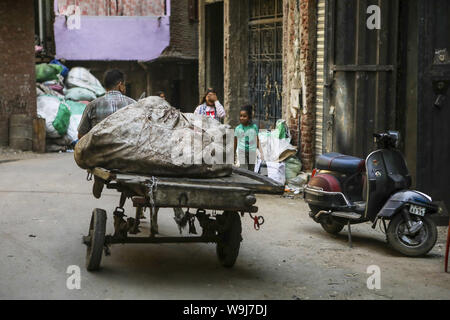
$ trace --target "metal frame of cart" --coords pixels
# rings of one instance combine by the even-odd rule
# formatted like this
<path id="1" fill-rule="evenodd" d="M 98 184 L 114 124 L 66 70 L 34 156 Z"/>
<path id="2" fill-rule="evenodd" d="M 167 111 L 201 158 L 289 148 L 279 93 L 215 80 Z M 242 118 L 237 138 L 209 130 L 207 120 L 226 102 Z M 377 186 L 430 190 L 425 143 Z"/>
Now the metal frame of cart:
<path id="1" fill-rule="evenodd" d="M 83 237 L 83 243 L 87 245 L 86 266 L 87 270 L 92 271 L 99 269 L 103 253 L 110 255 L 109 247 L 114 244 L 137 243 L 143 244 L 150 243 L 216 243 L 216 253 L 221 264 L 226 267 L 232 267 L 236 261 L 242 239 L 241 216 L 248 212 L 253 221 L 257 230 L 264 221 L 263 217 L 255 215 L 257 211 L 255 194 L 283 194 L 284 186 L 268 178 L 244 169 L 234 168 L 230 177 L 200 179 L 160 177 L 121 173 L 100 168 L 88 169 L 88 179 L 94 178 L 93 191 L 94 197 L 100 198 L 105 185 L 109 189 L 114 189 L 121 193 L 119 206 L 113 211 L 114 223 L 114 234 L 106 236 L 106 225 L 107 215 L 105 210 L 97 208 L 93 210 L 88 235 Z M 159 208 L 187 208 L 184 218 L 191 228 L 196 218 L 203 230 L 200 236 L 161 237 L 156 234 L 156 219 Z M 129 236 L 139 234 L 140 219 L 146 207 L 150 209 L 150 236 Z M 136 210 L 135 217 L 128 217 L 125 221 L 124 204 L 130 198 Z M 220 214 L 208 214 L 206 210 L 224 211 Z M 216 196 L 211 197 L 212 191 Z M 191 209 L 196 211 L 191 214 Z"/>

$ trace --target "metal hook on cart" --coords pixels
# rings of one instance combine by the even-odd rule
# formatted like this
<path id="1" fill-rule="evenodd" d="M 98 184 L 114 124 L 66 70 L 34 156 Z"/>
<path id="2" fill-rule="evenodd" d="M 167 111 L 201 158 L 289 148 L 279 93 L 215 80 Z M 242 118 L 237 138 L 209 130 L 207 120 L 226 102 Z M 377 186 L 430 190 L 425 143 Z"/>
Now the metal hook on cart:
<path id="1" fill-rule="evenodd" d="M 148 188 L 148 195 L 150 204 L 153 210 L 154 211 L 155 211 L 154 194 L 154 193 L 157 189 L 157 180 L 153 175 L 146 185 Z"/>
<path id="2" fill-rule="evenodd" d="M 254 224 L 254 228 L 255 230 L 259 230 L 261 225 L 264 224 L 265 221 L 263 216 L 256 216 L 258 215 L 252 216 L 252 215 L 250 212 L 249 214 L 252 220 L 253 218 Z"/>
<path id="3" fill-rule="evenodd" d="M 113 213 L 113 215 L 119 217 L 119 218 L 126 217 L 126 215 L 124 213 L 125 211 L 123 207 L 116 207 Z"/>

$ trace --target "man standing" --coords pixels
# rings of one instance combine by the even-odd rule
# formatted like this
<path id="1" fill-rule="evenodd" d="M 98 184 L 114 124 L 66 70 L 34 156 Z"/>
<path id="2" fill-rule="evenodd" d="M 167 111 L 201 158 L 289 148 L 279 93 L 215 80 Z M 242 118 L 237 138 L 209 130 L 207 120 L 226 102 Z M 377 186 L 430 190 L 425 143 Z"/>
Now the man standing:
<path id="1" fill-rule="evenodd" d="M 124 95 L 126 90 L 125 85 L 125 76 L 120 70 L 114 69 L 106 72 L 104 78 L 104 85 L 107 91 L 105 95 L 90 102 L 86 107 L 82 116 L 78 129 L 78 137 L 79 139 L 90 131 L 93 127 L 104 119 L 118 110 L 128 105 L 135 103 L 136 101 Z"/>

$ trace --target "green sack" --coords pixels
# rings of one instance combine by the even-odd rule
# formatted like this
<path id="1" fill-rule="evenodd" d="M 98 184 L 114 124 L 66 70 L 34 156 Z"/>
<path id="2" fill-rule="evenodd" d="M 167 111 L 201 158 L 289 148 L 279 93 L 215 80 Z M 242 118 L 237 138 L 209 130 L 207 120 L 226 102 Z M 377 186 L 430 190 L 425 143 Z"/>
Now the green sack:
<path id="1" fill-rule="evenodd" d="M 71 115 L 82 115 L 86 107 L 86 104 L 74 101 L 69 100 L 65 100 L 66 104 L 68 105 L 70 109 Z"/>
<path id="2" fill-rule="evenodd" d="M 59 65 L 42 63 L 35 66 L 36 76 L 36 81 L 39 82 L 43 82 L 47 81 L 56 80 L 58 79 L 57 75 L 61 73 L 63 71 L 63 67 Z"/>
<path id="3" fill-rule="evenodd" d="M 59 106 L 58 112 L 55 119 L 52 123 L 53 126 L 60 135 L 62 136 L 66 134 L 70 121 L 71 112 L 66 104 L 62 102 Z"/>
<path id="4" fill-rule="evenodd" d="M 285 139 L 290 137 L 289 130 L 287 126 L 286 121 L 282 119 L 278 119 L 280 120 L 277 120 L 275 129 L 272 131 L 272 135 L 277 138 L 280 139 Z"/>
<path id="5" fill-rule="evenodd" d="M 288 158 L 285 162 L 285 173 L 286 181 L 288 181 L 296 177 L 300 174 L 302 167 L 301 161 L 296 157 L 295 156 Z"/>

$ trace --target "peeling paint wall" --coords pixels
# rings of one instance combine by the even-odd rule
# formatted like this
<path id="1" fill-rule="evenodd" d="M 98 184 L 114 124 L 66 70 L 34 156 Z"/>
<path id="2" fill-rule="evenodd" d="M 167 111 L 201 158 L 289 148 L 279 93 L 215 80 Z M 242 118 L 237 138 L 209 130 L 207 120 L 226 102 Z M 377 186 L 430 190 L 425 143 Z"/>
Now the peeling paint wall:
<path id="1" fill-rule="evenodd" d="M 83 15 L 79 16 L 79 24 L 69 28 L 69 19 L 60 13 L 56 1 L 55 8 L 55 19 L 54 28 L 56 51 L 56 58 L 70 60 L 137 60 L 148 61 L 153 60 L 159 57 L 165 48 L 169 47 L 170 37 L 170 1 L 167 0 L 166 16 L 93 16 Z"/>
<path id="2" fill-rule="evenodd" d="M 304 169 L 312 169 L 314 162 L 314 136 L 315 114 L 315 59 L 316 1 L 312 0 L 284 0 L 283 29 L 283 77 L 284 81 L 283 86 L 283 116 L 287 121 L 293 138 L 291 144 L 300 146 L 300 155 Z M 297 139 L 300 135 L 300 141 Z"/>
<path id="3" fill-rule="evenodd" d="M 284 67 L 283 74 L 283 118 L 287 120 L 293 138 L 291 143 L 297 146 L 298 138 L 298 127 L 299 113 L 302 102 L 301 97 L 302 88 L 301 85 L 301 72 L 300 49 L 300 21 L 299 6 L 297 6 L 297 0 L 286 0 L 283 5 L 283 63 Z"/>
<path id="4" fill-rule="evenodd" d="M 241 106 L 249 103 L 248 76 L 248 9 L 249 7 L 248 0 L 225 0 L 224 3 L 224 106 L 227 113 L 225 119 L 225 123 L 235 126 L 239 124 L 239 111 Z"/>
<path id="5" fill-rule="evenodd" d="M 66 20 L 65 16 L 56 16 L 54 26 L 56 50 L 56 58 L 70 60 L 141 60 L 148 61 L 158 58 L 164 49 L 169 45 L 170 37 L 170 28 L 169 17 L 106 17 L 80 16 L 80 29 L 69 30 L 66 24 Z"/>

